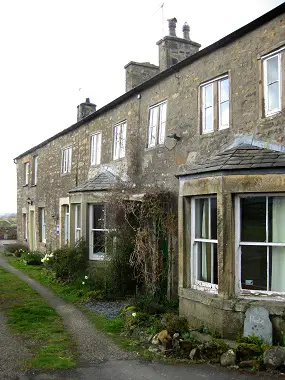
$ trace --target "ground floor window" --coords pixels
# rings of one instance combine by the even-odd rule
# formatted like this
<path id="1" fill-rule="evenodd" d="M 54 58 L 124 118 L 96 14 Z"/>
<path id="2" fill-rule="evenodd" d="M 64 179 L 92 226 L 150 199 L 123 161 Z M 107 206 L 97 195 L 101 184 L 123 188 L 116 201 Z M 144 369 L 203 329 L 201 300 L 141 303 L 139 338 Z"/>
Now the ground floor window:
<path id="1" fill-rule="evenodd" d="M 81 204 L 76 204 L 74 209 L 75 213 L 75 241 L 78 241 L 81 237 Z"/>
<path id="2" fill-rule="evenodd" d="M 205 287 L 216 291 L 218 283 L 217 247 L 217 198 L 211 196 L 209 197 L 196 197 L 192 198 L 191 207 L 191 240 L 192 244 L 191 255 L 191 272 L 192 286 L 195 288 Z"/>
<path id="3" fill-rule="evenodd" d="M 70 216 L 69 209 L 69 205 L 65 205 L 64 208 L 64 243 L 67 244 L 69 243 L 69 214 Z"/>
<path id="4" fill-rule="evenodd" d="M 25 213 L 23 213 L 23 236 L 24 240 L 27 240 L 27 214 Z"/>
<path id="5" fill-rule="evenodd" d="M 89 204 L 89 223 L 90 227 L 89 236 L 89 258 L 95 260 L 104 260 L 106 249 L 105 247 L 106 243 L 106 235 L 109 230 L 106 227 L 106 217 L 105 206 L 101 204 Z"/>
<path id="6" fill-rule="evenodd" d="M 39 208 L 40 227 L 40 241 L 44 243 L 46 242 L 46 221 L 45 208 Z"/>
<path id="7" fill-rule="evenodd" d="M 254 291 L 262 291 L 285 292 L 285 195 L 264 195 L 246 195 L 238 196 L 236 202 L 236 236 L 238 255 L 239 288 L 245 292 L 249 290 Z"/>

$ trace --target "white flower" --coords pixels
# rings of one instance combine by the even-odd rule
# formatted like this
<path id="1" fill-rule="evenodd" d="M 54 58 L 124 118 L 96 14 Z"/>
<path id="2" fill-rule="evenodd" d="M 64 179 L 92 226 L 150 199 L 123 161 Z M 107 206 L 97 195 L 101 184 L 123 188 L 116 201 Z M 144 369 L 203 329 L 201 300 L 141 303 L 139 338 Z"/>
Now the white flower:
<path id="1" fill-rule="evenodd" d="M 89 279 L 88 278 L 87 274 L 85 277 L 85 280 Z"/>
<path id="2" fill-rule="evenodd" d="M 132 315 L 134 317 L 136 317 L 136 312 L 133 312 Z"/>
<path id="3" fill-rule="evenodd" d="M 82 285 L 85 285 L 85 283 L 86 282 L 82 281 Z"/>

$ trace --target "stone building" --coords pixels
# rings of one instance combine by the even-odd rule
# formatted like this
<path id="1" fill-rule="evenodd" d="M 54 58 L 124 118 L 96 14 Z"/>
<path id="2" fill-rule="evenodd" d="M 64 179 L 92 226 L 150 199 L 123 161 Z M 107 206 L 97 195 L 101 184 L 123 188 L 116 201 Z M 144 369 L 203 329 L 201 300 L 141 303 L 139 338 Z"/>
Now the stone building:
<path id="1" fill-rule="evenodd" d="M 148 63 L 130 62 L 126 67 L 126 93 L 98 110 L 88 99 L 78 107 L 78 122 L 17 157 L 18 199 L 18 240 L 27 241 L 31 249 L 53 249 L 67 243 L 74 243 L 80 235 L 88 240 L 90 260 L 102 260 L 105 254 L 99 237 L 109 225 L 98 228 L 98 220 L 104 219 L 104 203 L 107 193 L 119 177 L 134 184 L 150 185 L 156 183 L 178 195 L 178 267 L 180 313 L 187 316 L 192 324 L 198 326 L 205 325 L 227 337 L 235 337 L 242 329 L 245 310 L 252 304 L 263 305 L 270 311 L 276 340 L 284 330 L 285 279 L 285 149 L 284 145 L 285 99 L 285 5 L 283 4 L 204 49 L 190 39 L 188 24 L 183 25 L 183 38 L 175 36 L 176 18 L 169 20 L 169 35 L 158 42 L 159 54 L 159 67 Z"/>

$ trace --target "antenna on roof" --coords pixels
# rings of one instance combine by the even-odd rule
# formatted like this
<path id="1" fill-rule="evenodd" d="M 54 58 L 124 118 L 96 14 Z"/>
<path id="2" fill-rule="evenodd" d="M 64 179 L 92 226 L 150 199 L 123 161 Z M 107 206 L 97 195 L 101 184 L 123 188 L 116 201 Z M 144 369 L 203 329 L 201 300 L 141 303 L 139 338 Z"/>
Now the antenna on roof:
<path id="1" fill-rule="evenodd" d="M 162 26 L 162 38 L 164 35 L 164 3 L 162 3 L 158 9 L 154 12 L 152 16 L 154 16 L 161 8 L 161 14 L 162 20 L 161 18 Z"/>

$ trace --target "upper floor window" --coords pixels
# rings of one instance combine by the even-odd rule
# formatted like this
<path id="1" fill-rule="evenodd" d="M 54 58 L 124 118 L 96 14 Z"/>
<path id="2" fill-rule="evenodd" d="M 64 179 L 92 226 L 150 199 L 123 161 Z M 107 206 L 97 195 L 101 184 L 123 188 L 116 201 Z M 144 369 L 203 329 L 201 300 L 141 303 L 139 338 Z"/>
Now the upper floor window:
<path id="1" fill-rule="evenodd" d="M 282 69 L 282 55 L 285 55 L 285 50 L 284 48 L 278 52 L 273 53 L 263 58 L 263 67 L 264 83 L 263 87 L 264 91 L 264 110 L 265 116 L 268 116 L 280 111 L 281 111 L 282 107 L 282 71 L 284 72 L 284 68 Z"/>
<path id="2" fill-rule="evenodd" d="M 61 169 L 61 173 L 64 174 L 69 173 L 71 170 L 71 160 L 72 148 L 70 147 L 67 148 L 62 150 L 62 158 Z"/>
<path id="3" fill-rule="evenodd" d="M 29 162 L 26 162 L 24 165 L 24 185 L 28 185 L 29 183 Z"/>
<path id="4" fill-rule="evenodd" d="M 201 86 L 201 105 L 202 121 L 201 125 L 202 133 L 207 133 L 212 132 L 215 130 L 221 130 L 229 127 L 230 111 L 230 101 L 229 80 L 228 76 L 223 76 L 207 83 Z"/>
<path id="5" fill-rule="evenodd" d="M 207 289 L 217 290 L 218 282 L 218 271 L 217 248 L 218 241 L 217 238 L 217 198 L 213 196 L 209 197 L 196 197 L 192 199 L 191 209 L 192 209 L 191 216 L 192 220 L 191 222 L 192 248 L 191 252 L 192 264 L 192 275 L 191 275 L 193 287 L 198 289 L 209 288 Z"/>
<path id="6" fill-rule="evenodd" d="M 102 133 L 101 132 L 91 135 L 90 142 L 90 161 L 91 165 L 96 165 L 100 164 L 101 158 L 101 147 Z"/>
<path id="7" fill-rule="evenodd" d="M 114 126 L 114 133 L 113 152 L 113 158 L 114 160 L 125 157 L 126 139 L 126 122 L 124 121 Z"/>
<path id="8" fill-rule="evenodd" d="M 166 101 L 159 104 L 150 107 L 149 112 L 149 117 L 148 140 L 148 147 L 152 147 L 159 144 L 163 144 L 165 139 L 166 119 L 167 102 Z"/>
<path id="9" fill-rule="evenodd" d="M 33 159 L 33 185 L 36 185 L 37 183 L 37 177 L 38 161 L 38 156 L 34 156 Z"/>

